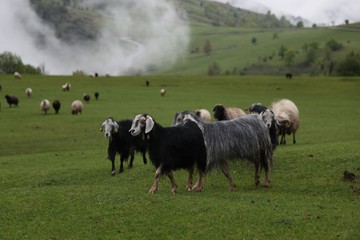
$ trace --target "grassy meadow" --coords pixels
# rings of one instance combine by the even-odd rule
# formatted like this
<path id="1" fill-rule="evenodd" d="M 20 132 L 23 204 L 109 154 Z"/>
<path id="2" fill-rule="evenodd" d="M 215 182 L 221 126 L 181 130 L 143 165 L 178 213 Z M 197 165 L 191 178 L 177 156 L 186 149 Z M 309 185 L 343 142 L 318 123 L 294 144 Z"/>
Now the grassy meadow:
<path id="1" fill-rule="evenodd" d="M 19 81 L 10 76 L 0 76 L 1 89 L 0 94 L 0 239 L 360 239 L 360 178 L 355 183 L 342 181 L 343 171 L 348 170 L 360 176 L 360 129 L 359 124 L 360 78 L 328 77 L 294 77 L 291 81 L 281 77 L 261 77 L 255 76 L 233 77 L 208 77 L 166 76 L 97 78 L 57 76 L 25 76 Z M 301 121 L 296 144 L 291 144 L 291 137 L 287 136 L 288 144 L 277 148 L 274 154 L 270 188 L 255 187 L 253 183 L 253 166 L 245 161 L 231 163 L 231 171 L 237 186 L 234 192 L 229 192 L 226 179 L 221 173 L 213 172 L 207 176 L 203 192 L 185 192 L 186 171 L 177 171 L 174 175 L 178 185 L 178 194 L 172 194 L 169 179 L 163 178 L 156 194 L 147 194 L 154 180 L 154 169 L 151 164 L 143 165 L 141 156 L 137 155 L 132 169 L 125 168 L 124 173 L 111 176 L 111 166 L 107 158 L 107 141 L 99 130 L 100 124 L 109 116 L 119 119 L 131 118 L 140 113 L 149 113 L 162 126 L 169 126 L 176 111 L 206 108 L 210 110 L 217 103 L 244 108 L 257 101 L 267 105 L 280 98 L 288 98 L 294 101 L 299 108 Z M 39 105 L 42 98 L 59 99 L 62 105 L 59 114 L 55 115 L 53 109 L 45 116 L 40 110 Z M 82 114 L 74 116 L 70 113 L 71 101 L 82 98 L 84 92 L 91 94 L 92 98 L 85 106 Z M 19 96 L 19 108 L 9 108 L 4 97 L 7 94 Z M 70 92 L 63 92 L 61 86 L 66 82 L 73 84 Z M 31 98 L 26 97 L 24 90 L 30 86 L 34 92 Z M 159 88 L 167 88 L 166 97 L 160 97 Z M 101 93 L 98 101 L 93 98 L 94 91 Z M 150 87 L 145 86 L 146 80 L 150 81 Z"/>

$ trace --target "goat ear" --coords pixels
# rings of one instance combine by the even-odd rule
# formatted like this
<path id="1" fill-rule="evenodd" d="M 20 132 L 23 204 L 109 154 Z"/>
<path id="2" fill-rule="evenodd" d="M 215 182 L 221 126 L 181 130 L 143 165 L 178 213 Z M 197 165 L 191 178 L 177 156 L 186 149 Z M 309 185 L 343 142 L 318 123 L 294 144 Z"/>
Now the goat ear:
<path id="1" fill-rule="evenodd" d="M 114 132 L 117 133 L 119 129 L 119 124 L 118 126 L 117 122 L 114 121 L 113 124 L 114 128 Z"/>
<path id="2" fill-rule="evenodd" d="M 145 125 L 146 123 L 145 128 L 145 134 L 149 133 L 153 128 L 154 126 L 154 119 L 153 121 L 152 117 L 148 116 L 146 118 Z"/>

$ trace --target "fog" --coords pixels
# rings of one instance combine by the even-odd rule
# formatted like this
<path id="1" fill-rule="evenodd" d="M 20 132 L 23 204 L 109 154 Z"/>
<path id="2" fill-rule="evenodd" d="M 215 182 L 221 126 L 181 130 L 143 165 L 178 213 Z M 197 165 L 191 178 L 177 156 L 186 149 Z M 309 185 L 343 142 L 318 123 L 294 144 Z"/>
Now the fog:
<path id="1" fill-rule="evenodd" d="M 280 0 L 213 0 L 224 3 L 229 3 L 234 6 L 262 13 L 265 13 L 270 10 L 273 13 L 279 17 L 283 15 L 286 16 L 290 15 L 294 17 L 300 17 L 311 22 L 320 25 L 325 25 L 329 26 L 333 25 L 344 24 L 346 19 L 351 23 L 360 21 L 360 0 L 316 0 L 318 1 L 310 0 L 287 0 L 289 1 Z"/>
<path id="2" fill-rule="evenodd" d="M 157 67 L 175 63 L 178 58 L 182 56 L 187 49 L 189 41 L 189 30 L 185 20 L 185 14 L 180 12 L 168 0 L 161 0 L 151 1 L 147 0 L 127 1 L 118 1 L 86 0 L 84 4 L 90 8 L 95 4 L 106 2 L 106 7 L 101 10 L 106 20 L 101 28 L 96 40 L 83 42 L 77 41 L 69 43 L 56 38 L 55 31 L 38 17 L 31 7 L 28 0 L 0 0 L 0 27 L 1 31 L 0 44 L 0 52 L 9 51 L 21 57 L 23 63 L 35 66 L 44 66 L 46 74 L 59 75 L 69 75 L 76 70 L 81 70 L 89 74 L 96 72 L 100 74 L 124 75 L 130 72 L 144 71 L 150 67 Z"/>

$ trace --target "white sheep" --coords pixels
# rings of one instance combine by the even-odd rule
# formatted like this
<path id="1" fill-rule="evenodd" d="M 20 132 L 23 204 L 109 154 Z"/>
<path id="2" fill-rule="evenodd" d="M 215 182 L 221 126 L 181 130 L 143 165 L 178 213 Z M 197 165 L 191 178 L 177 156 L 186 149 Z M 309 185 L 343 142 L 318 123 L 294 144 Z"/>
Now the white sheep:
<path id="1" fill-rule="evenodd" d="M 292 132 L 293 136 L 293 141 L 294 145 L 296 142 L 295 138 L 295 134 L 300 124 L 299 111 L 296 105 L 290 100 L 286 99 L 283 99 L 272 103 L 271 108 L 275 114 L 275 118 L 278 126 L 278 135 L 281 136 L 280 144 L 286 144 L 285 136 L 286 134 L 290 135 Z"/>
<path id="2" fill-rule="evenodd" d="M 71 83 L 68 83 L 68 82 L 62 85 L 63 92 L 64 91 L 70 91 L 71 85 Z"/>
<path id="3" fill-rule="evenodd" d="M 83 104 L 80 100 L 76 100 L 72 102 L 71 107 L 71 111 L 73 115 L 75 115 L 79 113 L 81 114 L 83 109 Z"/>
<path id="4" fill-rule="evenodd" d="M 239 108 L 231 107 L 225 108 L 222 104 L 219 104 L 215 105 L 213 110 L 214 114 L 214 118 L 218 120 L 218 121 L 229 120 L 243 116 L 247 115 L 246 114 L 243 110 Z"/>
<path id="5" fill-rule="evenodd" d="M 204 122 L 211 122 L 211 116 L 210 112 L 206 109 L 197 109 L 195 112 L 195 114 L 201 118 Z"/>
<path id="6" fill-rule="evenodd" d="M 166 92 L 166 89 L 161 89 L 160 91 L 160 95 L 163 96 L 165 96 Z"/>
<path id="7" fill-rule="evenodd" d="M 31 88 L 26 88 L 25 92 L 28 97 L 31 97 L 33 92 Z"/>
<path id="8" fill-rule="evenodd" d="M 49 100 L 47 99 L 43 99 L 40 103 L 40 107 L 41 111 L 42 111 L 46 114 L 48 113 L 46 112 L 50 109 L 51 105 Z"/>
<path id="9" fill-rule="evenodd" d="M 19 72 L 15 72 L 14 75 L 15 79 L 21 79 L 22 77 L 22 76 Z"/>

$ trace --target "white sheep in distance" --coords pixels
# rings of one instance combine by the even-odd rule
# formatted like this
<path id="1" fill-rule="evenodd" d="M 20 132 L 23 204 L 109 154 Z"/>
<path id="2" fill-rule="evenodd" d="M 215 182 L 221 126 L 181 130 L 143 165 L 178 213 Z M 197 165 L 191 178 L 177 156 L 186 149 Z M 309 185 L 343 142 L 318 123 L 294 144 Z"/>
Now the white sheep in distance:
<path id="1" fill-rule="evenodd" d="M 81 115 L 83 108 L 83 104 L 80 100 L 76 100 L 72 102 L 71 107 L 71 112 L 73 115 L 77 115 L 79 112 Z"/>
<path id="2" fill-rule="evenodd" d="M 31 97 L 33 92 L 31 88 L 26 88 L 25 92 L 28 97 L 30 98 Z"/>
<path id="3" fill-rule="evenodd" d="M 46 112 L 50 109 L 51 105 L 49 100 L 47 99 L 43 99 L 40 103 L 40 107 L 41 111 L 42 111 L 46 114 L 48 113 Z"/>
<path id="4" fill-rule="evenodd" d="M 22 77 L 22 76 L 19 72 L 15 72 L 14 75 L 15 79 L 21 79 Z"/>
<path id="5" fill-rule="evenodd" d="M 214 114 L 214 118 L 218 120 L 218 121 L 229 120 L 243 116 L 247 115 L 246 114 L 243 110 L 239 108 L 231 107 L 225 108 L 225 106 L 221 104 L 216 104 L 218 105 L 215 105 L 213 110 Z"/>
<path id="6" fill-rule="evenodd" d="M 210 112 L 206 109 L 197 109 L 196 111 L 195 109 L 195 114 L 201 118 L 204 122 L 211 122 L 211 116 Z"/>
<path id="7" fill-rule="evenodd" d="M 62 87 L 63 91 L 70 91 L 71 87 L 71 84 L 67 82 L 68 83 L 63 84 Z"/>
<path id="8" fill-rule="evenodd" d="M 278 126 L 278 135 L 281 136 L 280 144 L 286 144 L 285 136 L 286 134 L 290 135 L 292 132 L 293 136 L 293 144 L 295 144 L 296 143 L 295 134 L 300 124 L 299 111 L 296 105 L 290 100 L 286 99 L 283 99 L 272 103 L 271 108 L 275 114 L 275 118 Z"/>
<path id="9" fill-rule="evenodd" d="M 165 96 L 166 92 L 166 89 L 161 89 L 160 91 L 160 95 L 163 96 Z"/>

